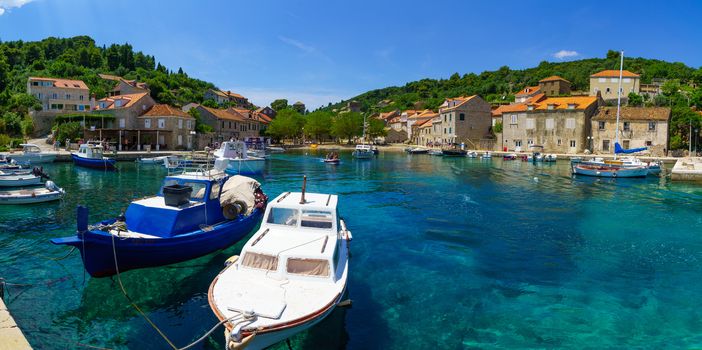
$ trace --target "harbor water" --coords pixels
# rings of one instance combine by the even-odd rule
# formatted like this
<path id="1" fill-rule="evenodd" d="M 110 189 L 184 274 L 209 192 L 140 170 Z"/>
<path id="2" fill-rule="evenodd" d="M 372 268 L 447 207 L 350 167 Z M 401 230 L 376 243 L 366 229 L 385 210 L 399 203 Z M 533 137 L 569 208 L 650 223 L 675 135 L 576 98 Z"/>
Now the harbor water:
<path id="1" fill-rule="evenodd" d="M 340 166 L 322 163 L 323 152 L 299 151 L 273 155 L 260 182 L 269 197 L 301 188 L 303 174 L 308 176 L 308 191 L 340 194 L 340 211 L 353 235 L 348 297 L 353 300 L 352 308 L 338 309 L 325 321 L 291 339 L 292 349 L 453 349 L 476 348 L 702 348 L 702 310 L 698 307 L 702 292 L 702 187 L 671 182 L 664 177 L 641 179 L 601 179 L 571 176 L 567 161 L 543 164 L 512 161 L 436 157 L 385 152 L 372 160 L 355 160 L 345 151 Z M 70 249 L 52 245 L 48 239 L 75 234 L 75 205 L 88 205 L 92 223 L 122 214 L 131 200 L 156 193 L 166 172 L 162 167 L 121 162 L 117 173 L 76 168 L 68 162 L 44 166 L 54 181 L 67 191 L 64 201 L 34 205 L 0 207 L 0 276 L 8 281 L 5 300 L 31 345 L 38 349 L 71 349 L 93 347 L 116 349 L 169 349 L 168 345 L 128 303 L 115 278 L 92 279 L 84 272 L 78 251 L 59 261 Z M 184 346 L 199 337 L 217 322 L 207 303 L 207 288 L 228 257 L 238 253 L 243 243 L 191 261 L 163 267 L 124 272 L 121 278 L 130 296 L 177 346 Z M 223 333 L 221 328 L 194 349 L 223 349 Z"/>

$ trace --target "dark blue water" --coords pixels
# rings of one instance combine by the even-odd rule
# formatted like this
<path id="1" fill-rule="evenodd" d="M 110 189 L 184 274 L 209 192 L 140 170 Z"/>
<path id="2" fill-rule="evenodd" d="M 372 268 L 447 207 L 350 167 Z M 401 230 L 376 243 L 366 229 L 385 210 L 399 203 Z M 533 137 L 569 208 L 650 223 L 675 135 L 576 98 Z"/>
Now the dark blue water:
<path id="1" fill-rule="evenodd" d="M 354 235 L 349 286 L 353 308 L 336 310 L 328 320 L 291 340 L 295 349 L 344 349 L 583 348 L 686 348 L 702 346 L 702 310 L 698 307 L 702 294 L 702 187 L 670 183 L 667 179 L 605 180 L 571 177 L 566 163 L 536 165 L 514 161 L 445 158 L 386 152 L 373 161 L 358 161 L 343 153 L 340 166 L 321 164 L 320 154 L 298 152 L 274 156 L 262 181 L 264 190 L 272 197 L 284 191 L 299 190 L 303 173 L 308 176 L 308 191 L 340 194 L 340 209 Z M 74 234 L 76 204 L 90 205 L 92 222 L 116 216 L 134 199 L 156 192 L 166 171 L 159 168 L 120 162 L 120 173 L 84 170 L 65 163 L 48 166 L 53 179 L 69 193 L 62 203 L 0 208 L 0 276 L 13 283 L 6 298 L 16 320 L 36 349 L 74 349 L 86 345 L 110 348 L 168 349 L 167 345 L 131 307 L 112 278 L 93 279 L 84 274 L 78 253 L 58 262 L 47 258 L 62 256 L 69 250 L 49 244 L 49 238 Z M 216 323 L 207 303 L 207 288 L 228 256 L 238 253 L 242 244 L 192 261 L 166 267 L 124 272 L 124 285 L 133 298 L 177 345 L 185 346 Z M 220 329 L 198 349 L 218 349 L 224 346 Z"/>

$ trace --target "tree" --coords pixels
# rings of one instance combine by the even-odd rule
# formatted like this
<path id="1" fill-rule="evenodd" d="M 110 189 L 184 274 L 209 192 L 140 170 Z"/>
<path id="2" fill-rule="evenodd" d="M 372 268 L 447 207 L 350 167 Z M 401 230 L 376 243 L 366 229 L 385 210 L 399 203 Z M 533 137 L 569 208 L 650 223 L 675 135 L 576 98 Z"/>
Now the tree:
<path id="1" fill-rule="evenodd" d="M 338 115 L 333 121 L 331 129 L 332 135 L 342 139 L 344 138 L 348 139 L 348 143 L 351 143 L 352 138 L 362 135 L 363 129 L 363 118 L 361 114 L 357 112 L 346 112 Z"/>
<path id="2" fill-rule="evenodd" d="M 368 119 L 368 126 L 367 133 L 370 138 L 373 139 L 387 135 L 387 131 L 385 128 L 385 122 L 379 119 L 373 118 Z"/>
<path id="3" fill-rule="evenodd" d="M 285 109 L 280 111 L 269 125 L 266 131 L 267 134 L 272 137 L 278 139 L 292 139 L 301 136 L 305 121 L 303 117 L 296 111 L 288 109 Z"/>
<path id="4" fill-rule="evenodd" d="M 288 100 L 286 99 L 277 99 L 270 104 L 271 108 L 277 112 L 288 108 Z"/>
<path id="5" fill-rule="evenodd" d="M 188 110 L 188 114 L 194 118 L 195 120 L 195 131 L 199 133 L 205 133 L 214 132 L 214 128 L 211 126 L 202 122 L 201 115 L 200 111 L 196 108 L 190 108 L 192 109 Z"/>
<path id="6" fill-rule="evenodd" d="M 30 109 L 37 111 L 41 110 L 42 108 L 41 102 L 34 96 L 26 93 L 18 93 L 12 95 L 8 104 L 8 108 L 13 111 L 19 114 L 25 114 Z"/>
<path id="7" fill-rule="evenodd" d="M 203 101 L 202 105 L 206 107 L 213 108 L 220 108 L 220 106 L 212 99 L 208 99 L 204 101 Z"/>
<path id="8" fill-rule="evenodd" d="M 308 136 L 317 140 L 321 141 L 323 137 L 329 136 L 331 129 L 332 119 L 332 115 L 330 112 L 318 110 L 306 115 L 305 118 L 304 133 Z"/>
<path id="9" fill-rule="evenodd" d="M 630 92 L 628 96 L 628 105 L 631 106 L 643 106 L 643 104 L 644 100 L 642 96 L 633 92 Z"/>

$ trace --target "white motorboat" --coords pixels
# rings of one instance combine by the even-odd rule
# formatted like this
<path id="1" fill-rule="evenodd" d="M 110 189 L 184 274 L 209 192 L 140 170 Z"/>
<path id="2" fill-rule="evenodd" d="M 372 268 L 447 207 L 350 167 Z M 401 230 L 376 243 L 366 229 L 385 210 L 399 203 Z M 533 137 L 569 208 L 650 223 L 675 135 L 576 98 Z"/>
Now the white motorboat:
<path id="1" fill-rule="evenodd" d="M 42 179 L 41 177 L 33 174 L 23 174 L 19 175 L 15 174 L 9 174 L 11 175 L 0 176 L 0 187 L 17 187 L 26 186 L 37 185 L 41 183 Z"/>
<path id="2" fill-rule="evenodd" d="M 284 153 L 285 151 L 285 149 L 281 147 L 275 146 L 267 146 L 265 149 L 271 153 Z"/>
<path id="3" fill-rule="evenodd" d="M 222 143 L 220 148 L 214 152 L 215 162 L 215 169 L 221 170 L 231 174 L 250 175 L 262 174 L 265 167 L 265 159 L 257 157 L 252 157 L 247 154 L 247 148 L 245 143 L 241 141 L 226 141 Z"/>
<path id="4" fill-rule="evenodd" d="M 37 145 L 28 143 L 26 144 L 21 144 L 22 148 L 22 153 L 13 154 L 9 154 L 8 157 L 16 162 L 20 164 L 32 164 L 49 163 L 54 161 L 58 153 L 50 152 L 45 152 L 40 149 Z"/>
<path id="5" fill-rule="evenodd" d="M 443 156 L 443 153 L 441 149 L 431 149 L 427 152 L 429 155 L 436 156 Z"/>
<path id="6" fill-rule="evenodd" d="M 352 154 L 354 158 L 364 159 L 368 159 L 372 158 L 375 154 L 372 149 L 373 148 L 369 145 L 361 144 L 360 145 L 356 145 L 356 147 Z"/>
<path id="7" fill-rule="evenodd" d="M 468 151 L 466 155 L 469 158 L 476 158 L 478 157 L 478 153 L 475 151 Z"/>
<path id="8" fill-rule="evenodd" d="M 481 155 L 482 160 L 483 159 L 491 159 L 492 157 L 492 153 L 489 151 L 487 151 L 485 152 Z"/>
<path id="9" fill-rule="evenodd" d="M 543 156 L 543 162 L 556 162 L 557 160 L 557 155 L 555 154 L 546 154 L 544 155 Z"/>
<path id="10" fill-rule="evenodd" d="M 337 195 L 305 193 L 285 192 L 269 203 L 261 226 L 241 250 L 241 258 L 235 256 L 227 260 L 231 264 L 220 272 L 211 284 L 208 293 L 209 304 L 215 314 L 226 326 L 225 334 L 226 348 L 254 350 L 265 348 L 284 340 L 315 325 L 331 313 L 342 300 L 346 289 L 348 274 L 349 243 L 353 237 L 337 214 Z"/>
<path id="11" fill-rule="evenodd" d="M 65 193 L 63 189 L 58 187 L 53 181 L 47 181 L 44 187 L 40 187 L 24 189 L 4 191 L 0 191 L 0 205 L 38 203 L 51 201 L 61 199 Z"/>
<path id="12" fill-rule="evenodd" d="M 139 158 L 135 161 L 140 164 L 152 164 L 157 165 L 164 164 L 165 160 L 168 159 L 168 156 L 160 156 L 158 157 L 143 158 Z"/>

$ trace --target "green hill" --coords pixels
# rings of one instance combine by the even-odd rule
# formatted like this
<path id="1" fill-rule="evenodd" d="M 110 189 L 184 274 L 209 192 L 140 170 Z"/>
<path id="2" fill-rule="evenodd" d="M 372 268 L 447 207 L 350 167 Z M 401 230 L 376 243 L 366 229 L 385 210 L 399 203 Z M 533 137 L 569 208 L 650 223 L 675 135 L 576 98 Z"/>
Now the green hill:
<path id="1" fill-rule="evenodd" d="M 155 57 L 141 52 L 135 52 L 130 44 L 113 44 L 108 47 L 98 47 L 92 38 L 84 35 L 71 38 L 56 38 L 52 37 L 36 42 L 12 41 L 0 42 L 0 106 L 6 106 L 10 101 L 12 95 L 26 92 L 27 77 L 32 76 L 42 76 L 83 80 L 98 99 L 105 96 L 115 83 L 101 79 L 99 73 L 118 75 L 128 79 L 134 79 L 148 84 L 153 98 L 162 103 L 181 105 L 195 101 L 202 101 L 204 92 L 214 86 L 210 83 L 190 77 L 180 69 L 176 72 L 171 71 L 156 61 Z"/>
<path id="2" fill-rule="evenodd" d="M 414 102 L 423 101 L 425 108 L 435 109 L 448 97 L 478 94 L 492 102 L 506 102 L 513 99 L 513 93 L 526 86 L 537 85 L 539 80 L 552 75 L 558 75 L 572 82 L 572 90 L 587 91 L 589 86 L 589 75 L 604 69 L 619 69 L 619 53 L 610 50 L 605 58 L 595 58 L 564 62 L 541 62 L 537 67 L 517 70 L 504 66 L 495 71 L 486 71 L 479 74 L 470 73 L 461 75 L 455 73 L 448 79 L 424 79 L 408 83 L 401 87 L 389 87 L 370 91 L 349 99 L 360 102 L 362 111 L 387 111 L 395 109 L 412 109 Z M 648 84 L 654 79 L 676 79 L 685 84 L 689 83 L 702 84 L 702 68 L 696 69 L 679 62 L 672 63 L 653 59 L 625 57 L 625 69 L 640 74 L 643 84 Z M 347 101 L 336 103 L 323 108 L 329 110 L 344 108 Z M 378 107 L 378 103 L 384 100 L 393 101 L 389 106 Z"/>

